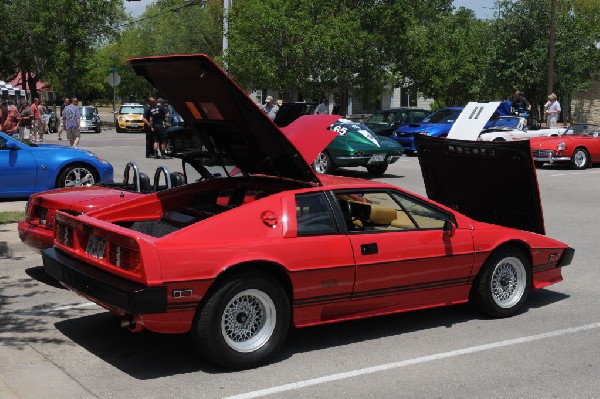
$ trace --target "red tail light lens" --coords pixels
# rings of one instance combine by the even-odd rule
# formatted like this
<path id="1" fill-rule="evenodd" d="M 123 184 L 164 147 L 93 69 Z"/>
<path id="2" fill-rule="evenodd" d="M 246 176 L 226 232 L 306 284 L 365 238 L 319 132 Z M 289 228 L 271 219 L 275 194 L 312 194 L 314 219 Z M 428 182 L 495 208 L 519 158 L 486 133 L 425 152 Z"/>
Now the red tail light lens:
<path id="1" fill-rule="evenodd" d="M 108 259 L 109 263 L 120 268 L 137 274 L 141 274 L 142 270 L 142 263 L 140 254 L 139 250 L 121 246 L 110 242 L 109 247 L 109 255 Z"/>
<path id="2" fill-rule="evenodd" d="M 73 228 L 70 226 L 63 223 L 57 223 L 56 228 L 56 240 L 58 243 L 73 248 Z"/>

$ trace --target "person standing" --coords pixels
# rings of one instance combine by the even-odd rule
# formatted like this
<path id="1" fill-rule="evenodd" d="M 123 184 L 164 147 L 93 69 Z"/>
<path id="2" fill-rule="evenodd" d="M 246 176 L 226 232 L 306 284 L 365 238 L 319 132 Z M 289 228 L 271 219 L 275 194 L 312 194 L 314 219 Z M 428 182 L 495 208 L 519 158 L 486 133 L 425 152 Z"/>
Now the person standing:
<path id="1" fill-rule="evenodd" d="M 156 104 L 150 109 L 151 121 L 151 128 L 154 134 L 154 158 L 158 160 L 158 149 L 160 148 L 161 159 L 166 159 L 167 157 L 165 153 L 166 146 L 168 139 L 165 126 L 167 118 L 169 117 L 169 113 L 163 105 L 163 98 L 156 99 Z"/>
<path id="2" fill-rule="evenodd" d="M 80 139 L 80 122 L 81 116 L 77 98 L 74 97 L 69 105 L 65 107 L 62 116 L 63 121 L 66 131 L 69 142 L 72 147 L 76 148 L 79 143 Z"/>
<path id="3" fill-rule="evenodd" d="M 21 99 L 20 103 L 20 107 L 19 114 L 20 112 L 19 129 L 19 140 L 24 142 L 25 138 L 25 134 L 27 130 L 30 141 L 31 139 L 32 113 L 31 109 L 25 99 Z"/>
<path id="4" fill-rule="evenodd" d="M 62 115 L 63 117 L 64 108 L 70 104 L 70 99 L 68 98 L 64 98 L 64 101 L 60 108 L 60 120 L 57 140 L 62 140 L 61 135 L 63 131 L 64 129 L 65 131 L 64 121 Z"/>
<path id="5" fill-rule="evenodd" d="M 44 135 L 50 133 L 48 123 L 46 123 L 46 119 L 45 116 L 48 112 L 48 110 L 44 101 L 41 101 L 38 107 L 39 109 L 40 114 L 41 118 L 40 121 L 41 139 L 42 137 L 42 140 Z"/>
<path id="6" fill-rule="evenodd" d="M 30 136 L 30 141 L 36 142 L 43 141 L 41 129 L 41 116 L 39 108 L 39 99 L 35 97 L 31 105 L 32 119 L 32 127 L 31 132 L 33 136 L 33 140 Z"/>
<path id="7" fill-rule="evenodd" d="M 527 117 L 531 109 L 531 105 L 529 102 L 522 94 L 519 90 L 516 90 L 512 101 L 511 109 L 512 113 L 520 116 Z"/>
<path id="8" fill-rule="evenodd" d="M 329 106 L 328 101 L 325 97 L 317 107 L 315 113 L 318 114 L 329 114 Z"/>
<path id="9" fill-rule="evenodd" d="M 147 103 L 144 107 L 143 120 L 144 124 L 144 128 L 146 139 L 146 158 L 152 158 L 154 151 L 154 137 L 151 124 L 151 114 L 150 110 L 151 110 L 155 103 L 155 99 L 152 97 L 148 97 Z"/>
<path id="10" fill-rule="evenodd" d="M 557 96 L 552 92 L 548 97 L 548 101 L 544 106 L 547 119 L 547 127 L 558 127 L 558 120 L 561 110 L 561 106 L 557 100 Z"/>
<path id="11" fill-rule="evenodd" d="M 267 115 L 269 119 L 274 120 L 279 110 L 278 106 L 273 104 L 273 97 L 271 96 L 267 96 L 265 100 L 265 102 L 261 108 Z"/>

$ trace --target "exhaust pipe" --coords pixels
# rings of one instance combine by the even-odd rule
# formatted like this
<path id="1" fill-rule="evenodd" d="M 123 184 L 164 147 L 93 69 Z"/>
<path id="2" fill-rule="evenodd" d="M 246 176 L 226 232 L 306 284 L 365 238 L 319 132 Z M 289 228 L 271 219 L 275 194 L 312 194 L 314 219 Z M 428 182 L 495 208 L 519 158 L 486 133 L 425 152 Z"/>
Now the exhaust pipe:
<path id="1" fill-rule="evenodd" d="M 137 324 L 135 320 L 130 316 L 131 317 L 122 318 L 120 321 L 120 327 L 122 328 L 126 328 L 132 332 L 140 332 L 143 330 L 143 326 Z"/>

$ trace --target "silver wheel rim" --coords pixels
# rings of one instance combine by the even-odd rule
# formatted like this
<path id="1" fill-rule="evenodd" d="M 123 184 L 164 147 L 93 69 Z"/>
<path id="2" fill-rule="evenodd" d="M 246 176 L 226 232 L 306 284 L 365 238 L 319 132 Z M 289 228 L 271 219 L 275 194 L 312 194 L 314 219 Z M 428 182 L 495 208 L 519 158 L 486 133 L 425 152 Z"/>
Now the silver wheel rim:
<path id="1" fill-rule="evenodd" d="M 228 346 L 237 352 L 246 353 L 256 351 L 266 344 L 272 335 L 275 328 L 276 320 L 276 308 L 271 298 L 265 293 L 259 290 L 253 289 L 249 289 L 241 292 L 235 295 L 228 303 L 225 308 L 221 321 L 221 331 L 224 339 Z"/>
<path id="2" fill-rule="evenodd" d="M 326 171 L 328 167 L 328 162 L 327 155 L 324 153 L 319 153 L 319 154 L 313 163 L 313 167 L 317 173 L 324 174 Z"/>
<path id="3" fill-rule="evenodd" d="M 93 174 L 87 169 L 82 167 L 78 167 L 72 169 L 67 175 L 64 182 L 66 187 L 90 186 L 95 184 L 95 179 Z"/>
<path id="4" fill-rule="evenodd" d="M 523 263 L 517 257 L 508 257 L 501 260 L 495 267 L 492 273 L 491 280 L 491 290 L 492 296 L 495 302 L 499 307 L 507 309 L 516 305 L 522 297 L 526 286 L 526 272 Z"/>
<path id="5" fill-rule="evenodd" d="M 577 150 L 574 155 L 574 159 L 575 165 L 579 168 L 584 167 L 586 164 L 587 160 L 586 153 L 582 150 Z"/>

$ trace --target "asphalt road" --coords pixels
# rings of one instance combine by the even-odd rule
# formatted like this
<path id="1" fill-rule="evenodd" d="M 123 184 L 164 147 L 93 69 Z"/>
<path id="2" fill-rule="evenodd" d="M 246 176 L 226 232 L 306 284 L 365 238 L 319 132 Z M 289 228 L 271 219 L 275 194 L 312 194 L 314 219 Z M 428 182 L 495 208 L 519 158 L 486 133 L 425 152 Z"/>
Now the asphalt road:
<path id="1" fill-rule="evenodd" d="M 229 372 L 214 367 L 197 356 L 188 337 L 179 335 L 162 335 L 146 332 L 132 334 L 119 328 L 118 319 L 102 309 L 58 286 L 44 274 L 40 255 L 34 254 L 0 261 L 0 397 L 123 398 L 141 397 L 160 398 L 249 398 L 258 397 L 281 398 L 498 398 L 513 397 L 600 398 L 600 301 L 598 255 L 600 167 L 580 172 L 555 167 L 537 170 L 548 236 L 567 242 L 576 249 L 574 263 L 563 270 L 564 282 L 530 294 L 527 311 L 515 317 L 497 320 L 483 318 L 464 305 L 407 313 L 292 331 L 282 353 L 268 366 L 241 372 Z M 114 165 L 117 181 L 127 160 L 134 159 L 147 174 L 163 163 L 172 171 L 180 169 L 179 161 L 144 159 L 143 135 L 104 132 L 100 134 L 83 134 L 81 145 L 107 158 Z M 383 180 L 422 194 L 424 189 L 417 158 L 406 157 L 390 167 Z M 365 172 L 346 170 L 344 174 L 368 178 Z"/>

